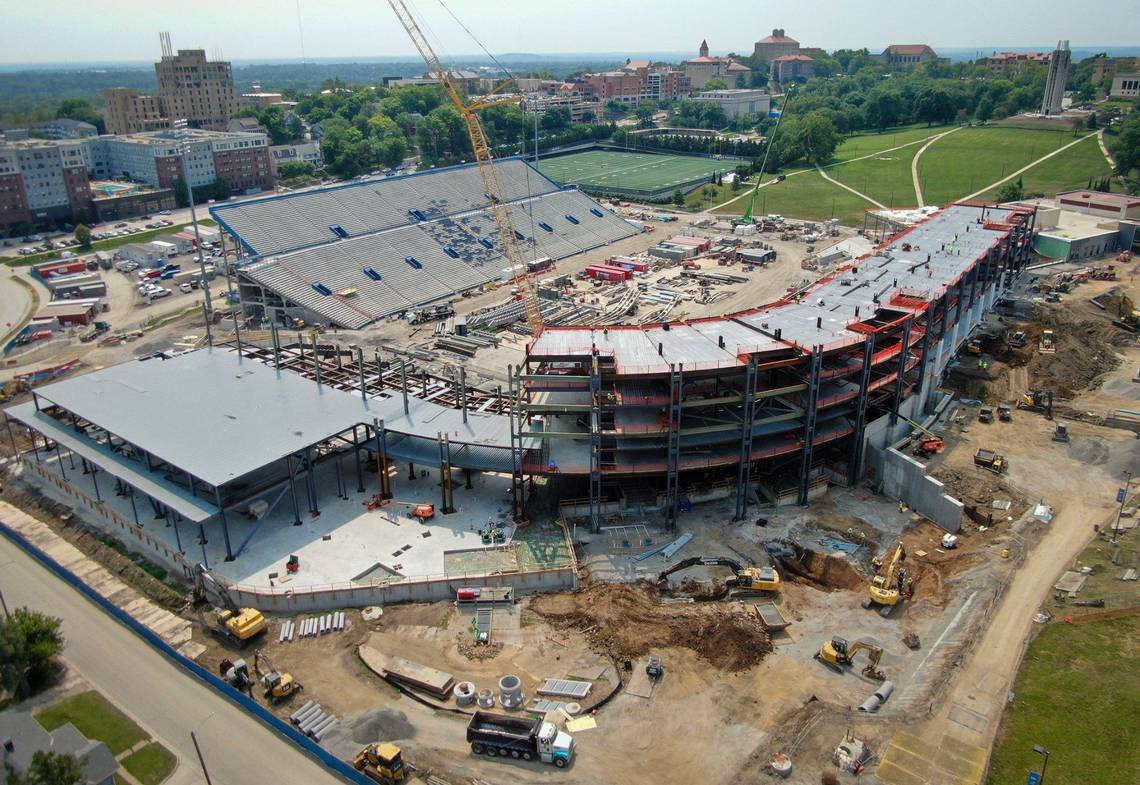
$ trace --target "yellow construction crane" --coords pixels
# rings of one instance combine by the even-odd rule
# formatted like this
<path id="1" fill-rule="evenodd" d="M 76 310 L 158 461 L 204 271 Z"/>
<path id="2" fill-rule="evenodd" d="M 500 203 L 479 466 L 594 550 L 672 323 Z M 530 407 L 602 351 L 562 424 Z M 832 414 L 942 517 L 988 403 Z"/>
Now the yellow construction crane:
<path id="1" fill-rule="evenodd" d="M 403 0 L 389 0 L 390 5 L 427 65 L 428 73 L 438 79 L 464 119 L 473 150 L 489 201 L 490 210 L 497 225 L 504 253 L 509 263 L 513 279 L 521 295 L 528 324 L 536 332 L 541 326 L 542 320 L 537 291 L 529 273 L 527 262 L 512 222 L 504 193 L 499 181 L 489 143 L 477 112 L 490 106 L 519 100 L 515 98 L 494 97 L 509 83 L 509 79 L 481 99 L 468 102 L 456 87 L 450 75 L 435 53 Z"/>

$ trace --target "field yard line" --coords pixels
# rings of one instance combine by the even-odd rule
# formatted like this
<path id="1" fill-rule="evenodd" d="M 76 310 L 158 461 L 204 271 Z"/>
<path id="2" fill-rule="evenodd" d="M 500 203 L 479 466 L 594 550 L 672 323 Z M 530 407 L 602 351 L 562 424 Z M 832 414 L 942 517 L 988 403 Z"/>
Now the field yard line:
<path id="1" fill-rule="evenodd" d="M 833 163 L 827 165 L 822 168 L 832 168 L 876 157 L 885 153 L 900 150 L 913 145 L 919 144 L 929 139 L 933 140 L 951 131 L 947 131 L 930 137 L 926 137 L 922 139 L 916 140 L 892 147 L 872 152 L 868 154 L 847 160 Z M 718 205 L 712 206 L 701 211 L 702 214 L 709 213 L 724 207 L 742 198 L 750 195 L 749 190 L 725 202 Z M 786 178 L 807 172 L 814 171 L 811 169 L 801 169 L 787 174 Z M 760 185 L 760 188 L 767 187 L 775 182 L 774 179 Z M 843 185 L 840 182 L 835 184 Z"/>
<path id="2" fill-rule="evenodd" d="M 985 187 L 974 193 L 955 201 L 962 201 L 975 198 L 994 188 L 1003 184 L 1022 174 L 1032 168 L 1046 160 L 1086 140 L 1090 137 L 1098 134 L 1098 131 L 1092 133 L 1079 138 L 1047 154 L 1003 178 Z"/>
<path id="3" fill-rule="evenodd" d="M 886 206 L 866 195 L 829 176 L 825 171 L 823 167 L 817 166 L 817 170 L 824 179 L 834 184 L 867 201 L 881 209 L 886 209 Z"/>
<path id="4" fill-rule="evenodd" d="M 921 157 L 930 146 L 943 137 L 958 130 L 964 126 L 957 126 L 957 127 L 936 135 L 927 142 L 915 155 L 912 159 L 911 167 L 912 179 L 918 207 L 921 208 L 925 206 L 919 175 L 919 162 Z"/>

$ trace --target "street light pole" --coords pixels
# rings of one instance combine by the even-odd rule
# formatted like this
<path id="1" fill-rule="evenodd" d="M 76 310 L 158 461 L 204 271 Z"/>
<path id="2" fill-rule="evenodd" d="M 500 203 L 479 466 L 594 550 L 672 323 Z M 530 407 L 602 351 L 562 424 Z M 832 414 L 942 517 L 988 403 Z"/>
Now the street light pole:
<path id="1" fill-rule="evenodd" d="M 195 202 L 188 169 L 187 160 L 190 150 L 189 131 L 187 119 L 179 119 L 174 122 L 174 127 L 178 133 L 182 172 L 186 190 L 195 239 L 198 260 L 201 277 L 200 285 L 205 297 L 206 326 L 207 342 L 212 347 L 212 338 L 210 322 L 213 315 L 212 299 L 206 272 L 204 258 L 197 219 Z"/>

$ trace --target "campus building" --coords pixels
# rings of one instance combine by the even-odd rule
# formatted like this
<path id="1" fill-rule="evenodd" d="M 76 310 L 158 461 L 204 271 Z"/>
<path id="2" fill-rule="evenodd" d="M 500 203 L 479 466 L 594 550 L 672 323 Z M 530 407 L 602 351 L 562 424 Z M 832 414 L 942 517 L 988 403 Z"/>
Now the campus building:
<path id="1" fill-rule="evenodd" d="M 712 79 L 722 79 L 729 88 L 748 87 L 752 73 L 750 68 L 735 58 L 710 56 L 707 41 L 702 40 L 698 57 L 684 63 L 684 74 L 689 79 L 691 90 L 700 90 Z"/>
<path id="2" fill-rule="evenodd" d="M 1123 98 L 1128 99 L 1140 97 L 1140 72 L 1133 72 L 1131 73 L 1119 73 L 1114 76 L 1109 94 L 1110 98 Z"/>
<path id="3" fill-rule="evenodd" d="M 939 60 L 937 53 L 927 44 L 891 44 L 879 56 L 880 61 L 893 68 L 901 68 Z"/>
<path id="4" fill-rule="evenodd" d="M 799 42 L 792 38 L 785 35 L 785 29 L 773 29 L 772 34 L 761 39 L 754 44 L 753 57 L 764 62 L 771 63 L 779 57 L 787 55 L 794 55 L 799 53 L 801 48 Z"/>
<path id="5" fill-rule="evenodd" d="M 995 52 L 985 59 L 985 64 L 995 76 L 1011 77 L 1020 73 L 1025 69 L 1031 67 L 1047 66 L 1051 60 L 1052 54 L 1048 52 L 1037 52 L 1033 53 L 1019 52 Z"/>
<path id="6" fill-rule="evenodd" d="M 814 74 L 814 60 L 808 55 L 800 53 L 783 55 L 777 57 L 771 61 L 769 79 L 778 83 L 785 83 L 800 79 L 805 80 L 811 78 Z"/>
<path id="7" fill-rule="evenodd" d="M 757 89 L 728 89 L 702 92 L 692 97 L 693 101 L 715 103 L 723 109 L 727 118 L 733 120 L 740 118 L 753 118 L 767 115 L 770 109 L 771 97 L 765 90 Z"/>
<path id="8" fill-rule="evenodd" d="M 90 163 L 87 139 L 56 140 L 24 139 L 0 142 L 0 231 L 19 225 L 45 223 L 87 217 L 91 207 L 92 194 L 89 175 Z"/>
<path id="9" fill-rule="evenodd" d="M 667 68 L 653 68 L 649 60 L 635 60 L 629 59 L 621 70 L 584 75 L 578 86 L 582 94 L 602 104 L 612 100 L 629 105 L 635 105 L 643 101 L 661 101 L 678 99 L 688 95 L 691 90 L 690 80 L 684 73 Z"/>

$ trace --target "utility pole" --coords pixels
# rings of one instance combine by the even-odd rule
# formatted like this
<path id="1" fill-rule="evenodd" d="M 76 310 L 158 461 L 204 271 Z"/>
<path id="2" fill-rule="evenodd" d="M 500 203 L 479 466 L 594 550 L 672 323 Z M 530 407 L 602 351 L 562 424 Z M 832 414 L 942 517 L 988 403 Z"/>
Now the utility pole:
<path id="1" fill-rule="evenodd" d="M 1126 479 L 1125 485 L 1119 492 L 1119 503 L 1118 513 L 1114 524 L 1110 541 L 1115 544 L 1120 521 L 1127 498 L 1129 486 L 1133 475 L 1131 469 L 1124 472 Z"/>
<path id="2" fill-rule="evenodd" d="M 213 785 L 207 769 L 195 732 L 191 731 L 190 735 L 197 754 L 198 759 L 207 785 Z"/>
<path id="3" fill-rule="evenodd" d="M 204 294 L 206 318 L 205 320 L 208 345 L 212 345 L 212 339 L 210 321 L 213 315 L 213 309 L 209 284 L 206 274 L 205 264 L 196 213 L 196 209 L 187 160 L 190 151 L 189 128 L 187 119 L 174 120 L 173 126 L 178 135 L 183 178 L 185 185 L 192 222 L 201 277 L 201 288 Z"/>

